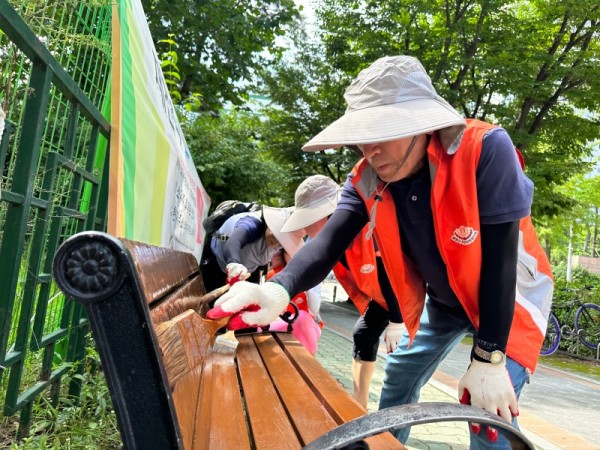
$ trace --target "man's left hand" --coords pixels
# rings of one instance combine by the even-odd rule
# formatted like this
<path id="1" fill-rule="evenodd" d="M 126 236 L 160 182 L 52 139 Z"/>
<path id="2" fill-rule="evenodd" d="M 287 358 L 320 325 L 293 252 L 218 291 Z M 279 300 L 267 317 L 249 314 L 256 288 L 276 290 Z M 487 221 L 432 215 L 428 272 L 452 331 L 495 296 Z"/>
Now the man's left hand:
<path id="1" fill-rule="evenodd" d="M 388 354 L 393 352 L 397 346 L 399 342 L 405 327 L 404 323 L 396 323 L 390 321 L 388 325 L 384 331 L 384 339 L 386 346 L 387 352 Z"/>
<path id="2" fill-rule="evenodd" d="M 226 269 L 227 283 L 231 286 L 239 281 L 242 281 L 249 278 L 250 274 L 245 266 L 239 263 L 228 263 Z"/>

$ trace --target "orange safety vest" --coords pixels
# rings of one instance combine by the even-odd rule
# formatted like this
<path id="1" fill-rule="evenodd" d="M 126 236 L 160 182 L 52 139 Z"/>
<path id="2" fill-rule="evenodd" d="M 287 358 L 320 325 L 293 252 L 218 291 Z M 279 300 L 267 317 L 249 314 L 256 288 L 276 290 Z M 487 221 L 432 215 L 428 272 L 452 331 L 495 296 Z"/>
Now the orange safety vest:
<path id="1" fill-rule="evenodd" d="M 434 133 L 427 149 L 427 154 L 432 182 L 431 197 L 435 235 L 438 249 L 447 268 L 448 280 L 474 327 L 479 329 L 479 291 L 482 256 L 479 233 L 480 227 L 476 180 L 476 172 L 481 152 L 483 136 L 495 126 L 480 121 L 469 119 L 459 148 L 452 154 L 448 154 Z M 516 304 L 507 346 L 507 355 L 531 371 L 535 369 L 546 329 L 552 299 L 553 281 L 549 262 L 539 242 L 530 217 L 525 217 L 520 222 Z M 417 331 L 424 306 L 425 294 L 425 283 L 409 261 L 402 255 L 399 228 L 394 202 L 389 191 L 385 190 L 379 194 L 384 200 L 378 202 L 375 218 L 374 234 L 393 289 L 399 302 L 406 327 L 412 341 Z M 366 160 L 362 159 L 354 168 L 352 182 L 365 203 L 369 212 L 374 206 L 376 192 L 384 186 Z"/>
<path id="2" fill-rule="evenodd" d="M 366 226 L 353 241 L 345 252 L 346 261 L 348 265 L 349 269 L 339 262 L 334 266 L 333 270 L 336 278 L 348 295 L 361 314 L 364 314 L 371 299 L 375 301 L 387 310 L 388 308 L 379 285 L 376 258 L 376 253 L 374 248 L 373 241 L 364 239 L 367 230 Z"/>

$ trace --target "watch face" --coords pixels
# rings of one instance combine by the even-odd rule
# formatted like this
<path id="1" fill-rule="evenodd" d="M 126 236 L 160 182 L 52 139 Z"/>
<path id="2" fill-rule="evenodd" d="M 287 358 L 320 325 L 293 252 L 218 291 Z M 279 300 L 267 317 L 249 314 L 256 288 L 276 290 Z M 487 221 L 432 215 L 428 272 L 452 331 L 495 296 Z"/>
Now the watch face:
<path id="1" fill-rule="evenodd" d="M 495 364 L 495 365 L 500 364 L 504 361 L 504 355 L 501 351 L 497 350 L 491 353 L 490 363 Z"/>

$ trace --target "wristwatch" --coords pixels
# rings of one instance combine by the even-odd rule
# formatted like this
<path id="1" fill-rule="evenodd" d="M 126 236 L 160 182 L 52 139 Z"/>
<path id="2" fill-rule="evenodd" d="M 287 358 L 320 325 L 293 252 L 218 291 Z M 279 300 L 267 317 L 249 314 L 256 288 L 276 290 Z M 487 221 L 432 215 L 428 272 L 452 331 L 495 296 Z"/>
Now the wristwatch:
<path id="1" fill-rule="evenodd" d="M 484 360 L 489 362 L 494 365 L 504 364 L 505 360 L 505 355 L 501 350 L 497 350 L 490 352 L 483 350 L 480 346 L 475 346 L 474 351 L 476 355 Z"/>

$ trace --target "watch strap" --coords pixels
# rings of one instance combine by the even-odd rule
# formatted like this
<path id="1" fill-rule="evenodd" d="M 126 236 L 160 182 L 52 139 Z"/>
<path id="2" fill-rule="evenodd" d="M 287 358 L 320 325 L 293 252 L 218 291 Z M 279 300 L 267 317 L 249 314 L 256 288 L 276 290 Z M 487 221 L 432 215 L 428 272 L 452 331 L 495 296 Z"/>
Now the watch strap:
<path id="1" fill-rule="evenodd" d="M 502 364 L 505 360 L 505 355 L 502 351 L 498 350 L 490 351 L 485 350 L 478 345 L 473 348 L 473 358 L 481 362 L 484 362 L 496 364 Z"/>

